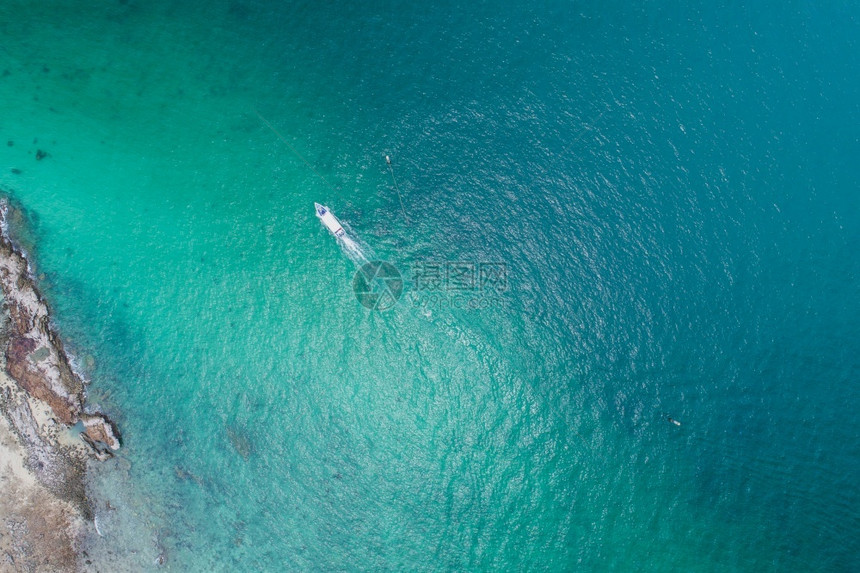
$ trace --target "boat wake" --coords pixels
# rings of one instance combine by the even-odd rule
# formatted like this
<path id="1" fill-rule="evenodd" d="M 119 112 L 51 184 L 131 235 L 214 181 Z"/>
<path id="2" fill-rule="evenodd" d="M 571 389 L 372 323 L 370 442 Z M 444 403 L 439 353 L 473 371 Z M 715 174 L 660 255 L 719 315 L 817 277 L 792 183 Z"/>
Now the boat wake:
<path id="1" fill-rule="evenodd" d="M 345 254 L 359 267 L 368 263 L 374 256 L 372 251 L 368 246 L 361 243 L 348 228 L 349 233 L 345 230 L 340 222 L 334 215 L 329 208 L 316 202 L 315 204 L 316 215 L 322 223 L 335 237 Z"/>
<path id="2" fill-rule="evenodd" d="M 338 242 L 344 252 L 357 266 L 361 266 L 367 264 L 372 256 L 370 249 L 362 245 L 359 241 L 354 239 L 348 234 L 344 233 L 341 237 L 338 237 Z"/>

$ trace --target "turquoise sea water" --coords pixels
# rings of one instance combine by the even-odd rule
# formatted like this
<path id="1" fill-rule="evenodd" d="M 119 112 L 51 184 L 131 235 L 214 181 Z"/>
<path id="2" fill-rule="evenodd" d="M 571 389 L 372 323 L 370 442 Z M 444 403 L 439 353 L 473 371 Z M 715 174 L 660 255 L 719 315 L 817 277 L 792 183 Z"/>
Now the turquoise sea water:
<path id="1" fill-rule="evenodd" d="M 86 542 L 87 556 L 104 570 L 155 569 L 159 553 L 172 570 L 469 570 L 850 571 L 860 569 L 860 423 L 856 415 L 860 369 L 860 163 L 860 8 L 849 2 L 694 3 L 418 3 L 146 2 L 6 2 L 0 8 L 0 187 L 24 208 L 37 246 L 35 260 L 60 330 L 91 376 L 90 399 L 117 417 L 125 449 L 92 476 L 100 530 Z M 351 288 L 355 265 L 314 216 L 313 201 L 325 202 L 378 258 L 394 263 L 407 279 L 407 295 L 388 312 L 369 312 L 357 302 Z M 507 268 L 508 289 L 479 309 L 453 308 L 448 298 L 422 298 L 411 276 L 421 262 L 502 262 Z M 331 184 L 330 188 L 263 124 L 258 112 Z M 385 156 L 389 154 L 407 215 L 404 219 Z"/>

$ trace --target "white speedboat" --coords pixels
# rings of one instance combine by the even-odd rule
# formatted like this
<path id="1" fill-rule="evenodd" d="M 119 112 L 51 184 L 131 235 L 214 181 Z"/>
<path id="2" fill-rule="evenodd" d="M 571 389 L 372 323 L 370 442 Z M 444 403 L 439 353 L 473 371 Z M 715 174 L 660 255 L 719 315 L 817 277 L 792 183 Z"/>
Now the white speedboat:
<path id="1" fill-rule="evenodd" d="M 345 233 L 340 223 L 327 207 L 315 202 L 316 214 L 326 228 L 327 228 L 337 237 L 342 237 Z"/>

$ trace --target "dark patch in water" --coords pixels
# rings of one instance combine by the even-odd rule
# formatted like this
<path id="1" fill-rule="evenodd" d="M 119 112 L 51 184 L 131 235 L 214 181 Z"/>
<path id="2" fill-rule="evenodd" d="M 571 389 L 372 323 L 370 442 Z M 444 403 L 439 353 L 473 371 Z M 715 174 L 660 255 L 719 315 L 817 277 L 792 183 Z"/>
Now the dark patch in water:
<path id="1" fill-rule="evenodd" d="M 247 462 L 253 452 L 253 445 L 246 431 L 235 426 L 227 426 L 227 436 L 231 444 L 239 454 Z"/>

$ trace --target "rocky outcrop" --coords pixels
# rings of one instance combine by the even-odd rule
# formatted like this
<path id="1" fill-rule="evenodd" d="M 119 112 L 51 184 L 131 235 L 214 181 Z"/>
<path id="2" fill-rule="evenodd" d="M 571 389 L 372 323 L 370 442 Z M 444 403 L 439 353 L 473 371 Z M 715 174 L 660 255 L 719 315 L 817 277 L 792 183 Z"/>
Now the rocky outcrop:
<path id="1" fill-rule="evenodd" d="M 69 366 L 61 342 L 51 329 L 48 310 L 29 275 L 27 260 L 15 248 L 4 231 L 0 236 L 0 286 L 11 321 L 10 336 L 5 351 L 7 372 L 31 395 L 50 405 L 55 414 L 66 424 L 76 424 L 81 411 L 83 386 Z M 5 206 L 0 205 L 0 222 L 5 223 Z"/>
<path id="2" fill-rule="evenodd" d="M 6 219 L 10 206 L 4 201 L 0 201 L 0 288 L 10 320 L 8 339 L 5 349 L 6 370 L 13 380 L 32 397 L 48 405 L 58 420 L 69 426 L 83 421 L 88 443 L 94 442 L 103 444 L 113 451 L 120 447 L 118 433 L 112 422 L 101 413 L 84 413 L 84 384 L 72 368 L 60 338 L 53 329 L 48 307 L 37 288 L 26 257 L 14 244 L 8 233 Z"/>
<path id="3" fill-rule="evenodd" d="M 13 209 L 0 197 L 0 292 L 3 304 L 0 314 L 0 494 L 0 570 L 77 571 L 78 548 L 88 520 L 94 522 L 93 503 L 87 496 L 85 481 L 87 465 L 91 459 L 108 460 L 120 446 L 119 434 L 113 422 L 100 412 L 88 411 L 85 401 L 85 384 L 73 368 L 60 338 L 54 329 L 49 308 L 39 291 L 26 255 L 10 236 L 7 222 L 10 218 L 16 226 L 23 217 L 20 211 Z M 83 429 L 77 438 L 68 428 L 82 423 Z"/>
<path id="4" fill-rule="evenodd" d="M 102 443 L 106 445 L 112 450 L 119 450 L 120 444 L 116 429 L 112 421 L 103 415 L 99 414 L 82 414 L 81 418 L 86 429 L 84 433 L 88 437 L 93 441 Z"/>
<path id="5" fill-rule="evenodd" d="M 27 452 L 27 466 L 39 482 L 60 498 L 68 501 L 80 509 L 83 515 L 89 515 L 83 479 L 88 448 L 65 443 L 58 438 L 59 430 L 58 423 L 45 416 L 46 412 L 41 403 L 35 401 L 21 389 L 10 385 L 15 381 L 8 380 L 0 380 L 0 409 Z"/>
<path id="6" fill-rule="evenodd" d="M 90 570 L 90 561 L 83 547 L 93 530 L 99 535 L 96 513 L 100 505 L 86 481 L 89 464 L 110 459 L 121 444 L 117 428 L 107 416 L 86 406 L 85 382 L 76 371 L 53 324 L 49 308 L 40 292 L 24 245 L 33 248 L 23 212 L 10 206 L 0 192 L 0 356 L 0 571 L 48 571 L 57 572 Z M 85 369 L 91 371 L 94 359 L 88 355 L 83 361 Z M 69 429 L 79 425 L 77 435 Z"/>

